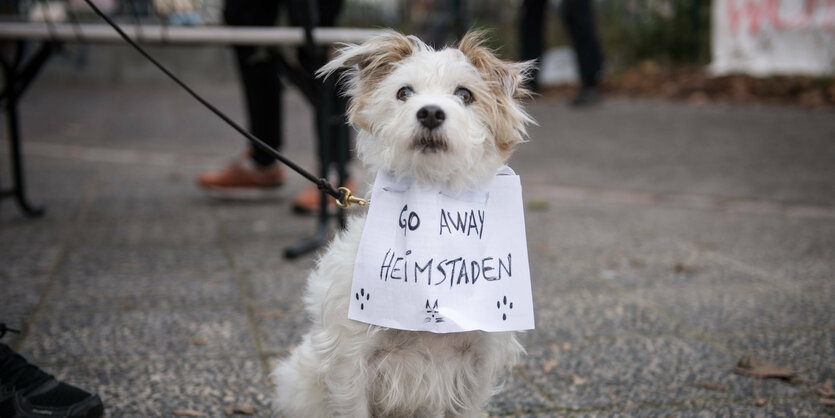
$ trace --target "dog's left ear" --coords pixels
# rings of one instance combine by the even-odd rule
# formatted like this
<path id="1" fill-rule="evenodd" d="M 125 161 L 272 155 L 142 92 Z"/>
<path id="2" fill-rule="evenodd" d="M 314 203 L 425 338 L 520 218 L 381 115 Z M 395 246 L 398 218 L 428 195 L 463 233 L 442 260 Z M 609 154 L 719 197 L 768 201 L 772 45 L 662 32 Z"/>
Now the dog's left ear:
<path id="1" fill-rule="evenodd" d="M 486 31 L 470 30 L 461 40 L 458 47 L 475 67 L 479 69 L 490 81 L 496 84 L 505 95 L 512 99 L 519 99 L 530 96 L 530 92 L 523 87 L 535 65 L 535 61 L 517 62 L 504 61 L 497 57 L 491 49 L 483 45 L 486 38 Z"/>
<path id="2" fill-rule="evenodd" d="M 360 45 L 347 44 L 338 49 L 335 57 L 317 72 L 317 76 L 325 77 L 341 69 L 348 69 L 348 77 L 356 83 L 362 83 L 368 87 L 372 87 L 394 69 L 394 64 L 411 55 L 418 50 L 427 48 L 425 44 L 413 36 L 406 36 L 390 30 L 372 38 Z"/>

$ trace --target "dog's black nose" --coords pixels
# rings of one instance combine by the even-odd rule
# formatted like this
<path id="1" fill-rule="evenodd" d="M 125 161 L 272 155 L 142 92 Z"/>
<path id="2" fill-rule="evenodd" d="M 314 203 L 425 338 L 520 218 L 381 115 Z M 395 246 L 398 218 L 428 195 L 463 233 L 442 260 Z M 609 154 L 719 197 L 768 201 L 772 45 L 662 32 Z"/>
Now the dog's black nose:
<path id="1" fill-rule="evenodd" d="M 420 122 L 423 125 L 429 129 L 433 129 L 441 125 L 445 119 L 445 113 L 439 106 L 433 105 L 428 105 L 421 108 L 417 113 L 417 118 Z"/>

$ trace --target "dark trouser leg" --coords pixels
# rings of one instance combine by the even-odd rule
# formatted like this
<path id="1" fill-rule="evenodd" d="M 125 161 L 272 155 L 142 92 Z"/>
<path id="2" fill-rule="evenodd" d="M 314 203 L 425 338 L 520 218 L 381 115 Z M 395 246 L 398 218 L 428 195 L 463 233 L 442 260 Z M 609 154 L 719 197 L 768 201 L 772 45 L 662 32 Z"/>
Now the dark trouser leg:
<path id="1" fill-rule="evenodd" d="M 540 59 L 544 48 L 544 16 L 547 0 L 525 0 L 522 7 L 522 12 L 519 26 L 520 32 L 520 43 L 521 59 L 526 61 L 529 60 Z M 536 80 L 539 68 L 531 73 L 531 79 L 529 88 L 536 90 L 537 86 Z"/>
<path id="2" fill-rule="evenodd" d="M 577 58 L 581 80 L 583 87 L 595 87 L 599 84 L 602 70 L 602 64 L 603 57 L 596 31 L 592 0 L 564 0 L 562 14 L 567 30 L 572 40 Z"/>
<path id="3" fill-rule="evenodd" d="M 279 72 L 275 57 L 268 48 L 248 46 L 235 46 L 234 50 L 238 69 L 244 92 L 250 132 L 273 148 L 280 149 L 283 141 L 282 122 L 282 97 L 283 87 L 279 77 Z M 227 24 L 235 26 L 273 26 L 276 22 L 280 0 L 227 0 L 224 11 L 224 16 Z M 274 163 L 274 157 L 252 145 L 252 159 L 261 166 L 268 166 Z"/>

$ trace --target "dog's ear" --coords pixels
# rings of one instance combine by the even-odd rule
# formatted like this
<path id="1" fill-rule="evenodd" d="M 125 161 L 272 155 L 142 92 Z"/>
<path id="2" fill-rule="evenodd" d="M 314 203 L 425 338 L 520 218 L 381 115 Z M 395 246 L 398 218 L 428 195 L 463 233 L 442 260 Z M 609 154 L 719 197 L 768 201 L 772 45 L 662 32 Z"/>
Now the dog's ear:
<path id="1" fill-rule="evenodd" d="M 510 62 L 502 60 L 495 55 L 491 49 L 483 45 L 487 34 L 483 31 L 471 31 L 466 34 L 458 45 L 458 49 L 466 56 L 470 63 L 478 69 L 484 79 L 488 81 L 495 100 L 489 101 L 486 105 L 492 115 L 490 126 L 495 138 L 495 143 L 499 152 L 506 158 L 517 144 L 523 141 L 527 134 L 526 125 L 534 122 L 522 108 L 521 103 L 522 99 L 531 97 L 531 93 L 524 86 L 534 67 L 534 61 L 520 62 Z"/>
<path id="2" fill-rule="evenodd" d="M 530 96 L 530 92 L 523 87 L 535 65 L 535 61 L 517 62 L 510 62 L 502 60 L 496 56 L 492 50 L 484 45 L 487 33 L 480 30 L 470 30 L 461 40 L 458 47 L 475 67 L 479 69 L 486 78 L 497 86 L 501 92 L 512 99 L 520 99 Z"/>
<path id="3" fill-rule="evenodd" d="M 374 85 L 381 80 L 394 69 L 393 64 L 411 55 L 418 50 L 427 48 L 424 43 L 414 36 L 406 36 L 393 31 L 388 31 L 374 37 L 360 45 L 347 44 L 338 49 L 335 57 L 317 72 L 317 76 L 326 77 L 341 69 L 349 69 L 348 77 L 354 78 L 354 82 L 360 82 Z"/>

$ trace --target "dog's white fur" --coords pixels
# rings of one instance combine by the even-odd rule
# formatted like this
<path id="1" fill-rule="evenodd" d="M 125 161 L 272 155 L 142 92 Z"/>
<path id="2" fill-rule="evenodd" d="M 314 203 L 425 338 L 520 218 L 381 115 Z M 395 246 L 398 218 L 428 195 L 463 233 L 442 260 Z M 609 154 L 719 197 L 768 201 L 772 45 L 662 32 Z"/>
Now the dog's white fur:
<path id="1" fill-rule="evenodd" d="M 359 131 L 357 142 L 359 159 L 372 169 L 383 169 L 399 177 L 457 192 L 486 185 L 514 148 L 526 135 L 525 126 L 532 121 L 518 102 L 527 93 L 521 86 L 532 63 L 510 63 L 499 60 L 482 43 L 482 33 L 469 32 L 457 47 L 434 50 L 416 38 L 388 32 L 359 45 L 346 45 L 319 73 L 325 76 L 342 69 L 350 101 L 349 120 Z M 287 417 L 448 416 L 477 416 L 491 394 L 498 390 L 500 378 L 524 351 L 512 333 L 469 332 L 442 334 L 394 330 L 347 319 L 353 268 L 365 219 L 356 218 L 329 246 L 308 279 L 308 287 L 304 302 L 313 325 L 301 344 L 273 371 L 278 407 Z M 426 105 L 440 106 L 446 116 L 442 124 L 431 131 L 419 122 L 416 113 Z M 462 87 L 471 92 L 474 99 L 469 105 L 455 93 Z M 399 97 L 398 92 L 403 86 L 411 89 L 412 95 Z M 428 137 L 437 147 L 422 147 Z"/>

